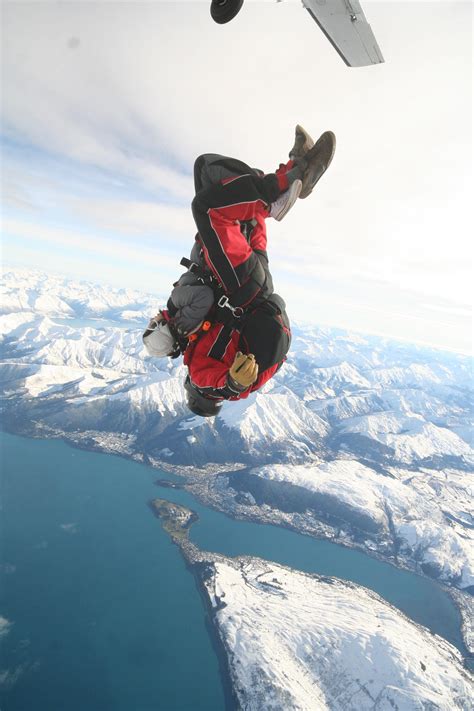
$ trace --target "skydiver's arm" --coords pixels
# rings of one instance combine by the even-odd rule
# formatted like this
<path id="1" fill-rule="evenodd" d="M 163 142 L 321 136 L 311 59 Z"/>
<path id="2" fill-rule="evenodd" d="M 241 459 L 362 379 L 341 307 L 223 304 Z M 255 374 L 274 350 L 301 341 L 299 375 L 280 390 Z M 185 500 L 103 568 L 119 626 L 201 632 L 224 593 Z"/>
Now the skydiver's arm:
<path id="1" fill-rule="evenodd" d="M 250 389 L 257 379 L 258 369 L 253 355 L 244 355 L 238 353 L 231 367 L 221 361 L 211 357 L 200 354 L 199 360 L 191 359 L 189 366 L 189 375 L 192 383 L 205 397 L 220 399 L 234 399 L 245 398 L 250 393 Z"/>
<path id="2" fill-rule="evenodd" d="M 189 375 L 192 383 L 201 393 L 207 397 L 219 399 L 224 399 L 237 398 L 241 394 L 237 391 L 231 390 L 228 386 L 229 367 L 220 361 L 210 358 L 201 358 L 198 367 L 191 362 L 189 369 Z"/>
<path id="3" fill-rule="evenodd" d="M 192 382 L 204 395 L 214 397 L 218 399 L 234 400 L 247 398 L 250 393 L 260 389 L 278 370 L 281 364 L 275 364 L 258 375 L 257 380 L 249 387 L 242 391 L 229 379 L 229 369 L 224 364 L 220 363 L 214 359 L 208 359 L 213 363 L 207 364 L 202 364 L 200 368 L 189 369 L 190 378 Z M 216 363 L 223 367 L 216 367 Z"/>

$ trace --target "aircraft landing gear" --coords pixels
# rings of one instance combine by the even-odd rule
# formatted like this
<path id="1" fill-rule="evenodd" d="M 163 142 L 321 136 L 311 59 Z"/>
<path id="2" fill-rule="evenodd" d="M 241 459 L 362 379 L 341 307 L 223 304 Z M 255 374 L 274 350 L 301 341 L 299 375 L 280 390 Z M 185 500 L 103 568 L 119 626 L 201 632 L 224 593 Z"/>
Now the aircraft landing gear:
<path id="1" fill-rule="evenodd" d="M 232 20 L 239 12 L 243 4 L 244 0 L 212 0 L 210 12 L 214 21 L 219 24 L 224 24 Z"/>

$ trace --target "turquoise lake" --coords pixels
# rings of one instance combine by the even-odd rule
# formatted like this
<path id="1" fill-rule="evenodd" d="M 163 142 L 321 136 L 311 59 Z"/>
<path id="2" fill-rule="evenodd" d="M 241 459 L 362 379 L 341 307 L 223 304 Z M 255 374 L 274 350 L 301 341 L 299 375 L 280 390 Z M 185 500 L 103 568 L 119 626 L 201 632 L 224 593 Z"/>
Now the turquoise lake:
<path id="1" fill-rule="evenodd" d="M 152 498 L 164 498 L 192 507 L 201 517 L 191 530 L 191 539 L 203 549 L 231 555 L 253 554 L 302 570 L 349 579 L 373 589 L 411 617 L 449 640 L 465 653 L 460 630 L 460 616 L 447 593 L 428 579 L 400 570 L 356 551 L 272 526 L 236 521 L 202 506 L 186 491 L 158 487 L 154 483 L 158 478 L 179 479 L 119 457 L 74 449 L 59 440 L 34 440 L 1 433 L 2 497 L 2 581 L 0 593 L 0 615 L 13 624 L 3 637 L 0 676 L 3 680 L 1 711 L 219 711 L 229 708 L 219 669 L 219 664 L 206 623 L 206 611 L 192 576 L 177 547 L 172 544 L 147 505 Z"/>

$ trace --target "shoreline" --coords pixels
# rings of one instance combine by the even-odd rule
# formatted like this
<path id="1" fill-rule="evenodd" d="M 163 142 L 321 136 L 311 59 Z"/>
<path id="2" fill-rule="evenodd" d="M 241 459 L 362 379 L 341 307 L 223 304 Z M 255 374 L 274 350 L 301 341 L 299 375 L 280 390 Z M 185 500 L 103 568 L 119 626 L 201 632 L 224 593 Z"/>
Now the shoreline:
<path id="1" fill-rule="evenodd" d="M 191 572 L 199 595 L 203 605 L 205 627 L 209 635 L 212 647 L 216 655 L 224 697 L 224 711 L 240 711 L 240 706 L 233 687 L 228 657 L 224 644 L 222 640 L 216 623 L 214 619 L 214 614 L 212 606 L 204 588 L 196 568 L 196 564 L 191 564 L 187 561 L 186 556 L 183 555 L 187 569 Z"/>
<path id="2" fill-rule="evenodd" d="M 467 668 L 472 669 L 474 665 L 474 638 L 470 624 L 470 608 L 467 600 L 472 597 L 472 593 L 447 584 L 411 567 L 409 560 L 393 560 L 377 551 L 346 540 L 342 541 L 332 536 L 321 533 L 315 534 L 308 530 L 301 529 L 287 521 L 268 521 L 263 518 L 243 511 L 231 512 L 217 505 L 215 501 L 209 501 L 206 496 L 196 490 L 191 482 L 186 481 L 181 485 L 170 487 L 184 490 L 196 497 L 202 505 L 226 515 L 235 520 L 247 521 L 261 525 L 272 525 L 289 530 L 299 535 L 304 535 L 317 540 L 322 540 L 351 549 L 356 550 L 377 560 L 391 565 L 395 568 L 414 574 L 435 584 L 451 597 L 459 616 L 459 627 L 464 647 L 461 651 Z M 44 427 L 42 432 L 37 429 L 25 432 L 16 432 L 2 425 L 0 431 L 10 435 L 42 440 L 59 439 L 67 446 L 88 452 L 117 456 L 142 465 L 152 470 L 160 469 L 177 477 L 183 477 L 185 473 L 167 463 L 166 469 L 161 463 L 151 462 L 148 457 L 130 452 L 126 449 L 109 449 L 101 443 L 85 435 L 86 442 L 73 438 L 81 433 L 71 433 L 71 438 L 64 432 Z M 236 465 L 220 468 L 218 464 L 212 467 L 214 474 L 226 474 L 249 467 Z"/>
<path id="3" fill-rule="evenodd" d="M 219 667 L 224 683 L 229 683 L 232 692 L 229 698 L 230 707 L 226 701 L 225 711 L 237 711 L 241 709 L 236 689 L 239 683 L 237 671 L 232 667 L 234 655 L 221 635 L 216 614 L 226 603 L 217 597 L 213 606 L 213 597 L 206 585 L 206 579 L 219 561 L 235 566 L 241 565 L 243 561 L 259 561 L 263 564 L 272 565 L 269 561 L 254 555 L 227 556 L 203 550 L 190 541 L 188 537 L 191 522 L 199 519 L 198 515 L 192 509 L 162 500 L 156 500 L 151 503 L 158 517 L 164 519 L 167 532 L 171 534 L 173 542 L 178 546 L 188 568 L 192 573 L 206 612 L 205 621 L 214 649 L 219 661 Z M 344 580 L 312 573 L 295 570 L 287 565 L 276 564 L 278 568 L 284 569 L 289 572 L 305 576 L 310 579 L 341 584 L 346 587 L 363 590 L 364 586 Z M 432 634 L 429 629 L 413 621 L 404 613 L 370 589 L 365 589 L 366 594 L 386 605 L 407 622 L 413 625 L 428 638 Z M 468 678 L 472 678 L 471 670 L 459 653 L 459 663 L 463 667 Z M 172 529 L 178 529 L 178 533 L 185 529 L 186 533 L 185 538 L 179 535 L 172 535 L 177 531 L 169 530 L 169 520 L 173 520 Z M 452 647 L 452 643 L 439 636 L 439 639 Z"/>
<path id="4" fill-rule="evenodd" d="M 155 499 L 148 502 L 149 507 L 162 526 L 174 545 L 178 547 L 185 563 L 186 569 L 191 573 L 203 607 L 204 622 L 212 647 L 217 659 L 219 672 L 224 698 L 224 711 L 239 711 L 240 707 L 234 690 L 227 652 L 215 620 L 213 607 L 201 578 L 200 569 L 206 565 L 206 560 L 197 547 L 189 541 L 188 534 L 192 525 L 199 520 L 199 516 L 196 512 L 176 504 L 160 499 Z M 214 555 L 218 558 L 217 554 L 207 554 L 210 560 Z M 173 514 L 179 518 L 172 520 Z"/>

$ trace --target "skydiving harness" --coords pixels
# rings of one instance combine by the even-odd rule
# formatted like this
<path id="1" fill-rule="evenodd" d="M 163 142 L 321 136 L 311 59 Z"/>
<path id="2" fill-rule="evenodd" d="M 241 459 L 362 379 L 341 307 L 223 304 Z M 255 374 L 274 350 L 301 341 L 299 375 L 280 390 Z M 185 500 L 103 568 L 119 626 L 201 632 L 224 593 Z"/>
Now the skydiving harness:
<path id="1" fill-rule="evenodd" d="M 204 284 L 209 286 L 214 287 L 215 279 L 211 273 L 207 270 L 206 270 L 198 264 L 187 258 L 183 257 L 180 262 L 180 264 L 188 269 L 192 273 Z"/>
<path id="2" fill-rule="evenodd" d="M 232 305 L 228 296 L 222 293 L 222 289 L 211 272 L 184 256 L 179 263 L 196 276 L 201 283 L 212 288 L 215 294 L 216 300 L 212 322 L 208 320 L 204 321 L 199 330 L 187 337 L 186 342 L 181 338 L 177 340 L 183 353 L 190 344 L 195 344 L 203 334 L 210 330 L 213 324 L 221 324 L 221 329 L 208 354 L 219 361 L 223 356 L 231 338 L 233 331 L 241 331 L 244 325 L 246 313 L 244 307 Z"/>
<path id="3" fill-rule="evenodd" d="M 181 265 L 185 267 L 198 278 L 201 283 L 212 288 L 216 296 L 216 306 L 221 309 L 227 309 L 231 312 L 234 319 L 238 319 L 242 318 L 245 312 L 241 306 L 233 306 L 230 302 L 228 297 L 223 293 L 219 298 L 219 294 L 222 290 L 222 289 L 213 275 L 198 264 L 185 257 L 183 257 L 180 262 Z"/>
<path id="4" fill-rule="evenodd" d="M 252 312 L 256 306 L 270 310 L 275 319 L 282 312 L 280 305 L 266 299 L 259 299 L 258 295 L 266 284 L 266 274 L 262 265 L 259 284 L 255 279 L 250 279 L 230 298 L 226 295 L 218 281 L 209 269 L 183 256 L 180 264 L 188 269 L 203 284 L 213 289 L 215 297 L 215 302 L 213 323 L 223 325 L 207 356 L 220 360 L 223 357 L 234 331 L 242 332 L 248 314 L 247 305 L 252 303 Z M 191 343 L 197 341 L 203 333 L 208 331 L 213 324 L 209 321 L 204 321 L 200 329 L 188 337 L 186 343 L 180 342 L 182 352 Z M 250 243 L 252 233 L 258 223 L 255 219 L 239 222 L 240 229 L 247 242 Z"/>
<path id="5" fill-rule="evenodd" d="M 196 276 L 201 283 L 210 287 L 214 290 L 216 306 L 221 311 L 222 321 L 228 321 L 225 310 L 229 310 L 234 319 L 241 319 L 245 313 L 245 307 L 253 301 L 263 289 L 267 281 L 265 269 L 260 263 L 255 270 L 255 275 L 237 289 L 230 299 L 226 294 L 223 294 L 223 290 L 218 281 L 207 267 L 203 267 L 199 264 L 183 256 L 180 262 L 181 265 L 186 267 L 190 272 Z M 239 222 L 240 230 L 247 242 L 250 243 L 251 236 L 258 223 L 255 219 Z M 216 320 L 221 321 L 219 315 Z M 199 236 L 196 237 L 199 245 Z M 259 254 L 259 250 L 254 251 Z"/>
<path id="6" fill-rule="evenodd" d="M 284 341 L 278 340 L 278 346 L 270 358 L 271 362 L 267 366 L 283 362 L 287 353 L 291 336 L 289 325 L 284 309 L 284 302 L 278 295 L 274 294 L 268 299 L 263 299 L 253 304 L 251 310 L 245 310 L 242 315 L 238 317 L 232 316 L 224 322 L 207 355 L 218 360 L 222 360 L 235 332 L 247 343 L 245 336 L 249 337 L 249 329 L 253 333 L 252 342 L 255 343 L 255 337 L 265 339 L 265 335 L 268 331 L 264 321 L 257 324 L 252 317 L 257 311 L 266 313 L 271 320 L 277 322 L 280 330 L 288 335 L 287 347 L 280 351 Z"/>

